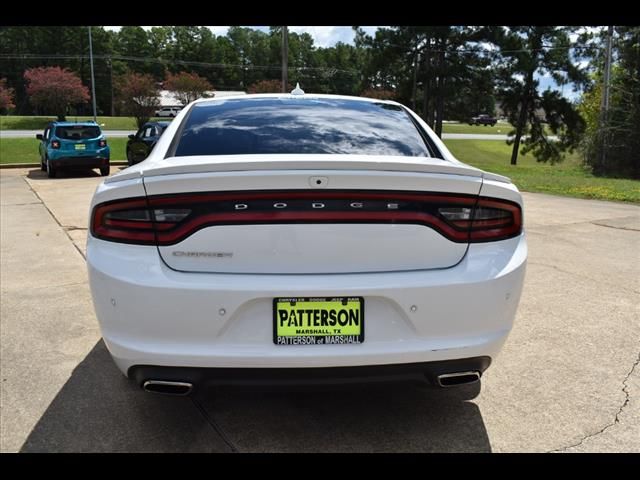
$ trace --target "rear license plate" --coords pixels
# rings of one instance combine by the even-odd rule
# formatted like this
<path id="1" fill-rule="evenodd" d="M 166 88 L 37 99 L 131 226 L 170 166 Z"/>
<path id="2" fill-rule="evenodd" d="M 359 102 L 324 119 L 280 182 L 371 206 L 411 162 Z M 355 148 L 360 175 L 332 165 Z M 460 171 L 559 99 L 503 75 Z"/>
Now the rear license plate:
<path id="1" fill-rule="evenodd" d="M 76 150 L 86 150 L 86 145 L 84 144 L 76 144 L 75 147 Z"/>
<path id="2" fill-rule="evenodd" d="M 359 344 L 364 342 L 364 297 L 327 297 L 315 298 L 275 298 L 273 302 L 274 332 L 274 343 L 278 345 L 314 345 L 337 344 Z"/>

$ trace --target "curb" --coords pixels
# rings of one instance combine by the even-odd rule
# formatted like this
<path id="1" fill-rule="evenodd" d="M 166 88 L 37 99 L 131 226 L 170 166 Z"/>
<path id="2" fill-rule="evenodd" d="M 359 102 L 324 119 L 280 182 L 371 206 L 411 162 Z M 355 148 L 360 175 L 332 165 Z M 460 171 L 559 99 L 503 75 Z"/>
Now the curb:
<path id="1" fill-rule="evenodd" d="M 28 168 L 33 167 L 40 168 L 40 163 L 11 163 L 7 164 L 0 164 L 0 169 L 19 168 Z M 127 161 L 111 161 L 109 165 L 116 166 L 126 166 L 128 165 Z"/>

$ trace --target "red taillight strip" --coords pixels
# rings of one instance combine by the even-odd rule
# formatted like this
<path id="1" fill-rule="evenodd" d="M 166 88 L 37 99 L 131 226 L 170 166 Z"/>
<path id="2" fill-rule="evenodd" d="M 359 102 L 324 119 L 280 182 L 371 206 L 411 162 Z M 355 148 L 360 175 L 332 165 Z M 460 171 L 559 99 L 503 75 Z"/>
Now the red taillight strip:
<path id="1" fill-rule="evenodd" d="M 501 227 L 507 225 L 511 223 L 511 218 L 501 218 L 497 219 L 477 220 L 473 220 L 473 228 Z M 451 221 L 450 223 L 461 229 L 468 229 L 471 224 L 471 220 L 457 220 L 455 221 Z"/>
<path id="2" fill-rule="evenodd" d="M 395 223 L 423 225 L 434 229 L 453 242 L 484 242 L 510 238 L 519 234 L 522 228 L 522 216 L 519 204 L 505 200 L 461 194 L 423 193 L 385 191 L 371 192 L 330 190 L 332 191 L 285 191 L 249 192 L 195 193 L 128 199 L 98 205 L 94 208 L 91 225 L 92 235 L 102 239 L 127 243 L 169 245 L 178 243 L 202 228 L 217 225 L 263 224 L 282 223 Z M 393 202 L 416 202 L 428 205 L 431 212 L 399 210 L 374 211 L 368 210 L 329 210 L 325 211 L 305 210 L 276 210 L 272 211 L 250 210 L 207 212 L 201 207 L 210 203 L 235 201 L 245 203 L 262 200 L 278 200 L 284 202 L 296 199 L 306 199 L 314 201 L 333 200 L 355 201 L 382 200 Z M 157 207 L 171 207 L 188 205 L 199 206 L 183 223 L 137 221 L 105 218 L 106 214 L 113 211 L 139 210 Z M 510 218 L 488 219 L 473 221 L 448 221 L 433 210 L 435 206 L 457 206 L 494 208 L 510 212 Z"/>
<path id="3" fill-rule="evenodd" d="M 105 218 L 104 221 L 104 225 L 115 228 L 121 228 L 128 229 L 126 228 L 139 229 L 153 229 L 153 222 L 139 221 L 116 220 Z"/>
<path id="4" fill-rule="evenodd" d="M 154 229 L 154 222 L 138 221 L 119 220 L 109 219 L 104 219 L 104 225 L 106 225 L 114 228 L 133 229 Z M 155 222 L 155 229 L 160 231 L 163 230 L 167 230 L 175 227 L 176 223 L 172 222 Z"/>
<path id="5" fill-rule="evenodd" d="M 205 227 L 215 225 L 295 223 L 388 223 L 417 224 L 432 227 L 452 240 L 458 242 L 467 242 L 468 236 L 468 231 L 458 231 L 439 218 L 424 212 L 400 212 L 396 211 L 382 212 L 315 212 L 311 211 L 295 212 L 277 212 L 229 212 L 208 214 L 193 218 L 172 231 L 158 233 L 158 245 L 169 245 L 178 243 L 188 236 Z"/>
<path id="6" fill-rule="evenodd" d="M 106 228 L 102 226 L 93 230 L 92 233 L 95 237 L 107 240 L 118 241 L 125 243 L 152 245 L 155 244 L 155 231 L 138 231 L 127 229 L 122 229 Z"/>

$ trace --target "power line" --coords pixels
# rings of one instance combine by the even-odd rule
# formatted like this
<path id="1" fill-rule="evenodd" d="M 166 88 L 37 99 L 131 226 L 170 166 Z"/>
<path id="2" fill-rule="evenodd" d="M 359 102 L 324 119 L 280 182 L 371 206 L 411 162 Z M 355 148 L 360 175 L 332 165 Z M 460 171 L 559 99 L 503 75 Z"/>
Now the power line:
<path id="1" fill-rule="evenodd" d="M 218 68 L 235 68 L 247 70 L 274 70 L 281 71 L 282 65 L 262 65 L 215 63 L 205 62 L 163 59 L 151 57 L 139 57 L 119 55 L 106 55 L 93 55 L 93 58 L 118 60 L 168 64 L 176 64 L 190 66 L 194 66 Z M 0 54 L 0 59 L 88 59 L 89 55 L 81 54 Z M 289 66 L 288 70 L 307 71 L 327 71 L 332 74 L 339 73 L 343 73 L 353 75 L 360 75 L 360 71 L 348 69 L 340 69 L 333 67 L 311 67 Z"/>

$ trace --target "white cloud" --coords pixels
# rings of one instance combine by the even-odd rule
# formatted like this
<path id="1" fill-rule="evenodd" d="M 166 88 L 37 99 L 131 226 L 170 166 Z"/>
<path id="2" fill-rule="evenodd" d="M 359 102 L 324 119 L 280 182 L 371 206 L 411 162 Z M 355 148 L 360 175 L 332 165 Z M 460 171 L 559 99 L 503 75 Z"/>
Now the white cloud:
<path id="1" fill-rule="evenodd" d="M 229 26 L 208 26 L 209 29 L 217 36 L 225 36 L 229 28 Z"/>
<path id="2" fill-rule="evenodd" d="M 349 43 L 353 42 L 354 33 L 351 27 L 315 26 L 291 26 L 288 30 L 299 34 L 308 32 L 314 40 L 314 44 L 319 47 L 327 47 L 335 45 L 338 42 Z"/>
<path id="3" fill-rule="evenodd" d="M 337 43 L 340 42 L 353 45 L 355 37 L 355 32 L 351 26 L 291 26 L 290 30 L 297 33 L 309 33 L 314 39 L 314 44 L 318 47 L 322 47 L 324 48 L 333 46 Z M 362 27 L 367 34 L 372 35 L 379 28 L 374 26 L 375 27 Z"/>

